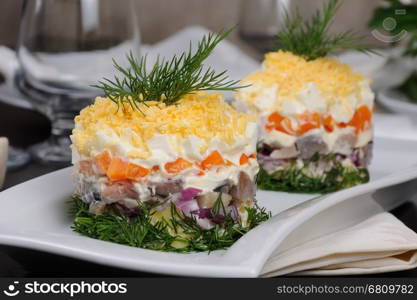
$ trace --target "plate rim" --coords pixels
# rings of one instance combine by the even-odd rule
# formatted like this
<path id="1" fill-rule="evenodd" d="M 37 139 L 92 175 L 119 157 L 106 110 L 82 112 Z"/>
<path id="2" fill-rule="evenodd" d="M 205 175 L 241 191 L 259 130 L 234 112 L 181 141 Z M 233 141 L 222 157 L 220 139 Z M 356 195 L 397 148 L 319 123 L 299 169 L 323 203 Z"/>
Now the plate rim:
<path id="1" fill-rule="evenodd" d="M 410 110 L 409 114 L 413 114 L 417 113 L 417 104 L 412 103 L 408 101 L 400 99 L 394 99 L 391 95 L 390 97 L 390 93 L 397 93 L 404 96 L 404 97 L 408 97 L 403 93 L 395 89 L 384 89 L 380 91 L 377 92 L 377 95 L 376 100 L 382 105 L 388 109 L 395 112 L 400 111 L 398 110 L 393 110 L 392 107 L 396 105 L 400 105 L 401 106 L 400 110 Z"/>

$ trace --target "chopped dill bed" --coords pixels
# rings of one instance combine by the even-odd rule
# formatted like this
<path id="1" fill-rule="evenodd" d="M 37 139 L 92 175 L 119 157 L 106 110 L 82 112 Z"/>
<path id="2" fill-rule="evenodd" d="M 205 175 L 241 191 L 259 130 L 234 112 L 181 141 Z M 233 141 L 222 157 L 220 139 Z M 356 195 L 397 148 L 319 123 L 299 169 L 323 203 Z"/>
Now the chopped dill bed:
<path id="1" fill-rule="evenodd" d="M 74 195 L 71 200 L 71 214 L 74 218 L 73 230 L 81 234 L 92 238 L 145 249 L 185 253 L 194 252 L 211 251 L 228 248 L 241 237 L 256 226 L 270 218 L 271 214 L 266 212 L 264 208 L 255 207 L 251 208 L 246 208 L 248 213 L 247 226 L 237 223 L 230 214 L 223 215 L 221 207 L 213 208 L 212 212 L 222 216 L 222 221 L 213 228 L 206 230 L 201 228 L 197 223 L 196 219 L 186 216 L 177 210 L 174 204 L 171 204 L 171 212 L 172 218 L 168 221 L 164 218 L 157 220 L 154 216 L 155 210 L 140 203 L 140 209 L 137 216 L 130 217 L 113 208 L 107 213 L 95 215 L 89 212 L 88 206 L 79 196 Z"/>
<path id="2" fill-rule="evenodd" d="M 304 165 L 301 169 L 292 164 L 288 167 L 270 174 L 268 174 L 262 167 L 258 175 L 257 181 L 259 189 L 267 190 L 280 191 L 292 193 L 316 193 L 325 194 L 368 182 L 369 180 L 369 171 L 365 168 L 350 168 L 343 166 L 339 163 L 332 167 L 332 169 L 320 177 L 313 177 L 309 175 L 307 171 L 309 167 L 308 164 Z"/>

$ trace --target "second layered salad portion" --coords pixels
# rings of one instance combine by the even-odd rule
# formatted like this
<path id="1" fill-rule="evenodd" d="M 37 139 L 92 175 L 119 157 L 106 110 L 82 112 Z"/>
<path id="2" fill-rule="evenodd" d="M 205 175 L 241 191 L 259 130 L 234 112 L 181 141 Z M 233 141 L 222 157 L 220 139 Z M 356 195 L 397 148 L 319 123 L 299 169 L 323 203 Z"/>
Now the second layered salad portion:
<path id="1" fill-rule="evenodd" d="M 203 229 L 210 229 L 217 224 L 221 224 L 225 215 L 231 215 L 236 223 L 245 224 L 248 217 L 246 208 L 254 206 L 255 184 L 255 177 L 259 169 L 256 157 L 256 122 L 247 115 L 235 111 L 225 102 L 220 94 L 209 94 L 204 91 L 186 95 L 174 105 L 166 105 L 160 102 L 149 102 L 140 105 L 139 110 L 126 105 L 119 107 L 107 98 L 97 98 L 94 104 L 82 110 L 75 120 L 75 127 L 72 137 L 73 162 L 76 170 L 74 175 L 78 194 L 84 202 L 88 203 L 90 213 L 97 214 L 108 213 L 115 209 L 122 211 L 130 216 L 136 216 L 143 206 L 152 209 L 155 220 L 164 218 L 170 222 L 173 217 L 172 203 L 181 215 L 195 219 L 198 225 Z"/>
<path id="2" fill-rule="evenodd" d="M 371 158 L 373 133 L 372 114 L 374 103 L 374 95 L 370 88 L 369 80 L 361 75 L 352 71 L 350 67 L 334 59 L 325 57 L 309 60 L 285 51 L 266 53 L 263 69 L 248 76 L 241 82 L 249 86 L 236 92 L 235 106 L 258 117 L 261 132 L 258 147 L 258 160 L 260 164 L 259 187 L 265 189 L 296 192 L 326 193 L 369 181 L 367 168 Z"/>

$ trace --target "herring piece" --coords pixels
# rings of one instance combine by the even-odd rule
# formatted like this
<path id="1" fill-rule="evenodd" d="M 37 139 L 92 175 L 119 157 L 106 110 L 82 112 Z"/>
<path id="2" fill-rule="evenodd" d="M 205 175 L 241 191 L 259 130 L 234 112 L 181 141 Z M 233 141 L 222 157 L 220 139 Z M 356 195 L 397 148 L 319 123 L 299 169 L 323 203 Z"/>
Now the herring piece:
<path id="1" fill-rule="evenodd" d="M 276 159 L 285 159 L 297 157 L 297 156 L 299 153 L 295 145 L 291 145 L 293 146 L 273 150 L 271 154 L 270 155 L 271 158 Z"/>
<path id="2" fill-rule="evenodd" d="M 197 196 L 197 202 L 200 208 L 202 209 L 213 208 L 218 198 L 220 197 L 224 207 L 227 207 L 230 203 L 232 199 L 232 196 L 228 194 L 216 192 L 208 192 L 204 194 Z"/>
<path id="3" fill-rule="evenodd" d="M 297 148 L 300 153 L 300 158 L 304 159 L 308 159 L 310 158 L 317 153 L 321 154 L 325 154 L 329 151 L 327 145 L 319 135 L 305 135 L 297 140 L 296 144 Z"/>
<path id="4" fill-rule="evenodd" d="M 114 182 L 110 182 L 107 184 L 103 185 L 101 193 L 102 196 L 104 201 L 108 203 L 113 203 L 128 198 L 133 199 L 137 199 L 139 198 L 139 194 L 134 187 L 134 186 L 131 182 L 127 181 L 118 181 Z"/>
<path id="5" fill-rule="evenodd" d="M 252 202 L 256 191 L 256 187 L 254 183 L 246 173 L 241 171 L 239 174 L 238 183 L 238 185 L 233 187 L 231 193 L 233 201 L 236 204 L 240 204 L 236 206 L 238 206 L 242 203 Z"/>
<path id="6" fill-rule="evenodd" d="M 340 135 L 337 139 L 333 147 L 333 151 L 336 153 L 344 154 L 345 155 L 349 155 L 352 151 L 357 140 L 357 137 L 352 133 L 345 133 L 347 134 Z"/>
<path id="7" fill-rule="evenodd" d="M 182 181 L 178 180 L 168 180 L 168 181 L 151 184 L 152 187 L 153 185 L 155 189 L 155 193 L 160 196 L 165 197 L 169 196 L 171 194 L 179 193 L 183 189 L 183 185 Z"/>

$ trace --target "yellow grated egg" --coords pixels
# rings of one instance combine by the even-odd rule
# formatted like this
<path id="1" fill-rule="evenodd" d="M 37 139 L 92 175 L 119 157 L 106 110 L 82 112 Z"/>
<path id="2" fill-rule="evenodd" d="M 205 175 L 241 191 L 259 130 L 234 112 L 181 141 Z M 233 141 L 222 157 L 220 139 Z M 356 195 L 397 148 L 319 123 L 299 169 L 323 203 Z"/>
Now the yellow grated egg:
<path id="1" fill-rule="evenodd" d="M 72 139 L 75 146 L 80 153 L 86 155 L 90 155 L 89 141 L 93 138 L 97 131 L 111 131 L 119 137 L 129 137 L 129 142 L 136 148 L 128 155 L 137 158 L 143 158 L 150 155 L 146 142 L 156 134 L 166 134 L 178 138 L 186 138 L 191 135 L 195 135 L 208 143 L 201 146 L 206 148 L 214 137 L 231 145 L 245 134 L 248 123 L 253 121 L 253 118 L 245 114 L 236 112 L 233 108 L 224 101 L 223 96 L 219 93 L 196 92 L 185 96 L 176 104 L 167 106 L 160 102 L 146 102 L 147 106 L 140 104 L 140 108 L 143 112 L 134 110 L 127 104 L 117 110 L 117 105 L 109 99 L 101 97 L 96 98 L 95 103 L 83 109 L 75 119 L 76 126 L 73 132 Z M 126 134 L 126 130 L 130 130 L 133 134 Z"/>
<path id="2" fill-rule="evenodd" d="M 252 73 L 241 82 L 246 83 L 259 83 L 266 87 L 279 85 L 278 94 L 279 99 L 295 100 L 300 92 L 305 88 L 308 83 L 314 83 L 329 106 L 339 98 L 343 98 L 353 94 L 357 95 L 361 92 L 359 83 L 365 79 L 362 75 L 354 72 L 349 66 L 331 58 L 319 58 L 311 61 L 307 61 L 301 57 L 285 51 L 266 53 L 264 64 L 263 62 L 264 70 Z M 248 98 L 252 98 L 257 95 L 249 95 Z M 247 99 L 250 103 L 252 99 Z"/>

